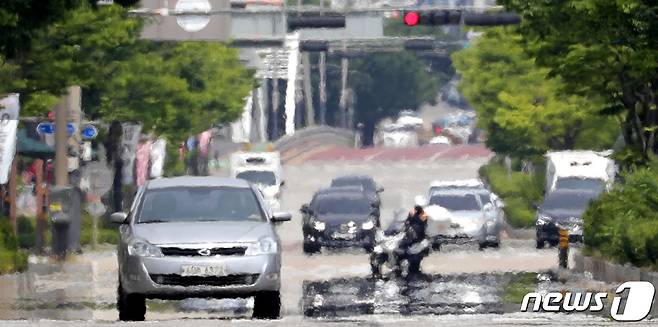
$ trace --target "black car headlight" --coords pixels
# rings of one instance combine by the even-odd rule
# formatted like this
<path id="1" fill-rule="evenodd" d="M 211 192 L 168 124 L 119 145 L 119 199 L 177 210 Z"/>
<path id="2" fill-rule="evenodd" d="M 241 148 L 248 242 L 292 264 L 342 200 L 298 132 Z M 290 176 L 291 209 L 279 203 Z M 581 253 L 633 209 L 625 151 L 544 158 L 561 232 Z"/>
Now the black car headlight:
<path id="1" fill-rule="evenodd" d="M 375 221 L 372 219 L 370 219 L 363 223 L 362 222 L 361 228 L 364 230 L 370 230 L 374 228 L 375 226 Z"/>
<path id="2" fill-rule="evenodd" d="M 310 222 L 311 227 L 314 229 L 318 231 L 324 231 L 326 227 L 326 223 L 318 220 L 316 218 L 312 218 Z"/>

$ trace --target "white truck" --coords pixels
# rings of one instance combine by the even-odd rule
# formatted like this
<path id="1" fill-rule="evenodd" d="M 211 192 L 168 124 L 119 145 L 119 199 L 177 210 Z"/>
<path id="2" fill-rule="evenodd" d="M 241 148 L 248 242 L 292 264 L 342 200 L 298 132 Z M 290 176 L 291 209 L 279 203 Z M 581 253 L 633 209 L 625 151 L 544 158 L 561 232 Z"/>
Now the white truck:
<path id="1" fill-rule="evenodd" d="M 546 155 L 547 159 L 546 176 L 546 194 L 559 189 L 602 191 L 609 190 L 612 186 L 615 176 L 617 172 L 617 168 L 614 161 L 608 157 L 611 153 L 611 151 L 598 152 L 586 150 L 582 150 L 564 151 L 548 152 Z"/>
<path id="2" fill-rule="evenodd" d="M 278 152 L 236 152 L 231 155 L 231 176 L 235 178 L 243 179 L 257 186 L 263 195 L 271 210 L 275 211 L 280 209 L 280 199 L 282 188 L 284 184 L 280 155 Z"/>

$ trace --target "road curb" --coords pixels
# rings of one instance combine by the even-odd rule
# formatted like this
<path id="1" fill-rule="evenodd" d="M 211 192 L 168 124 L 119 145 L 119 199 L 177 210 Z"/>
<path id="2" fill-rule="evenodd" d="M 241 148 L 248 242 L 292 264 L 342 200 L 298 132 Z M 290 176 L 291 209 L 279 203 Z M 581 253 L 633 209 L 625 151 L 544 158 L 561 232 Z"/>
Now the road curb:
<path id="1" fill-rule="evenodd" d="M 654 288 L 658 288 L 658 272 L 652 271 L 642 268 L 633 266 L 629 264 L 621 265 L 601 258 L 584 255 L 581 251 L 576 250 L 573 256 L 572 271 L 589 276 L 596 280 L 614 284 L 620 284 L 627 281 L 647 281 L 653 284 Z M 651 311 L 651 315 L 658 316 L 658 300 L 654 297 L 653 305 Z"/>

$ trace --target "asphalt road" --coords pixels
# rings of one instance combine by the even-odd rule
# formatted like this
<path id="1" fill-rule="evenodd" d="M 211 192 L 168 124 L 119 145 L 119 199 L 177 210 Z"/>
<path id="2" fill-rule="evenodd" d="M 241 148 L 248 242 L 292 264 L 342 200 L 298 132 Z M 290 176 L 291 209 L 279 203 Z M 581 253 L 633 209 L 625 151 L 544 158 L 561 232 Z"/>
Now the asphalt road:
<path id="1" fill-rule="evenodd" d="M 477 177 L 478 168 L 488 160 L 487 154 L 430 161 L 373 160 L 357 163 L 315 160 L 285 167 L 286 188 L 282 200 L 282 209 L 293 213 L 292 221 L 279 225 L 278 231 L 283 243 L 282 293 L 284 312 L 283 320 L 268 322 L 249 321 L 251 300 L 224 300 L 220 301 L 188 300 L 169 306 L 160 302 L 151 302 L 145 325 L 162 326 L 206 326 L 254 324 L 259 325 L 310 325 L 330 323 L 337 326 L 358 324 L 408 326 L 446 324 L 458 326 L 469 325 L 547 325 L 596 326 L 610 323 L 603 318 L 583 315 L 542 314 L 522 313 L 500 305 L 504 276 L 517 272 L 537 272 L 544 271 L 556 267 L 556 250 L 534 250 L 532 239 L 503 239 L 500 249 L 477 250 L 475 246 L 446 247 L 444 251 L 432 253 L 423 263 L 422 270 L 431 277 L 425 286 L 403 287 L 409 291 L 402 292 L 398 284 L 369 282 L 371 293 L 352 294 L 353 286 L 365 281 L 369 273 L 368 256 L 362 251 L 327 251 L 310 257 L 302 254 L 301 216 L 298 211 L 301 205 L 309 201 L 314 191 L 329 184 L 332 177 L 348 174 L 369 174 L 385 188 L 382 199 L 382 223 L 385 227 L 391 221 L 393 210 L 411 207 L 415 195 L 424 193 L 432 180 L 447 180 Z M 83 314 L 73 309 L 49 308 L 32 315 L 8 314 L 4 317 L 37 318 L 41 320 L 19 321 L 0 320 L 0 326 L 67 326 L 125 325 L 116 321 L 117 313 L 107 302 L 105 307 L 101 306 Z M 322 313 L 328 303 L 341 302 L 352 303 L 360 299 L 396 304 L 396 299 L 405 305 L 379 306 L 367 312 L 344 310 L 338 315 L 326 315 Z M 112 301 L 115 278 L 112 253 L 108 250 L 106 264 L 97 275 L 96 283 L 104 286 L 97 292 L 98 297 Z M 446 309 L 441 312 L 421 311 L 442 306 L 446 308 L 458 307 L 458 310 Z M 478 308 L 468 311 L 460 304 L 471 301 Z M 414 296 L 420 289 L 429 289 L 435 291 Z M 326 294 L 328 289 L 332 289 L 333 298 Z M 444 294 L 459 294 L 452 297 Z M 69 314 L 61 314 L 68 309 Z"/>

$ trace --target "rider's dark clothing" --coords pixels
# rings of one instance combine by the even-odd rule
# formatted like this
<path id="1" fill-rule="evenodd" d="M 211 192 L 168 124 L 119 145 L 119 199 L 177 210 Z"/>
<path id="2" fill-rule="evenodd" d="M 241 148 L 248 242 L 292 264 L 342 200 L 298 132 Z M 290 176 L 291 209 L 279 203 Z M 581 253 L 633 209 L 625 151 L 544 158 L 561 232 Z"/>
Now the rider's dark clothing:
<path id="1" fill-rule="evenodd" d="M 427 220 L 427 216 L 424 212 L 420 211 L 415 211 L 414 214 L 410 213 L 406 221 L 404 226 L 405 238 L 402 242 L 401 247 L 403 248 L 407 248 L 413 244 L 421 241 L 426 238 Z"/>

